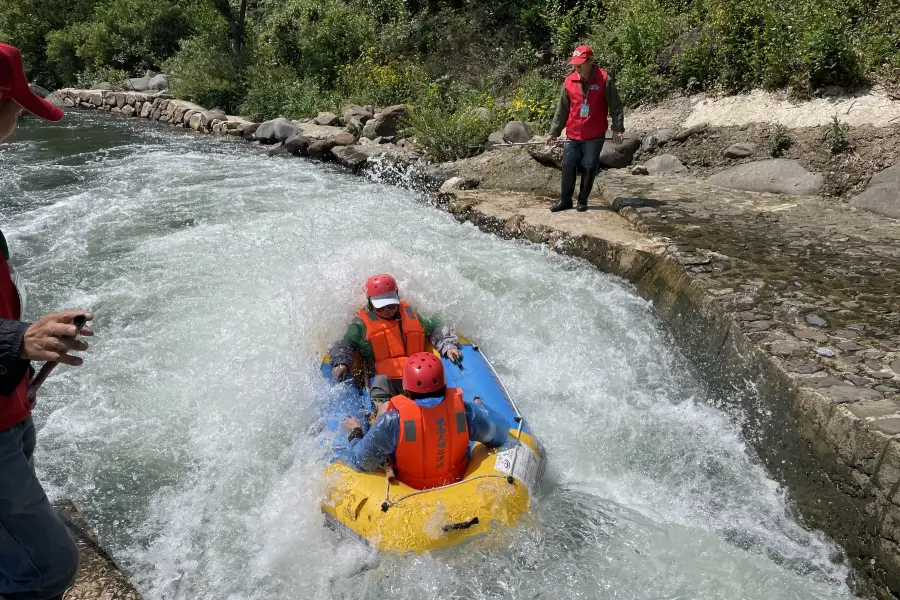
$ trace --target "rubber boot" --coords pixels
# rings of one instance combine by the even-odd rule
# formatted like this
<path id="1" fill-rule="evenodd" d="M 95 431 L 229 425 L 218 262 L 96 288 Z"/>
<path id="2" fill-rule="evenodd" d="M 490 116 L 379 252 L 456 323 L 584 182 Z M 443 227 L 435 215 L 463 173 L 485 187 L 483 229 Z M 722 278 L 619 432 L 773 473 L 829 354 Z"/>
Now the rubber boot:
<path id="1" fill-rule="evenodd" d="M 579 212 L 583 212 L 587 210 L 587 201 L 593 187 L 594 181 L 598 170 L 596 167 L 591 169 L 585 169 L 582 175 L 577 209 Z"/>
<path id="2" fill-rule="evenodd" d="M 562 175 L 561 198 L 559 202 L 549 209 L 554 212 L 570 209 L 573 207 L 572 198 L 574 192 L 578 166 L 570 165 L 562 165 Z"/>

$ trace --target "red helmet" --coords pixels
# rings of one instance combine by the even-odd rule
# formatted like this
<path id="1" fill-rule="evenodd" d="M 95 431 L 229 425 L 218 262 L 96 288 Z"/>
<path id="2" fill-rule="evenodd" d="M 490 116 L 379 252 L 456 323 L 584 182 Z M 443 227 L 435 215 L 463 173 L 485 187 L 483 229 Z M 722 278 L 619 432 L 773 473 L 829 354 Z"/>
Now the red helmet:
<path id="1" fill-rule="evenodd" d="M 436 391 L 446 386 L 443 364 L 440 359 L 431 353 L 422 352 L 414 354 L 408 358 L 403 370 L 402 387 L 408 391 L 418 393 L 427 393 Z"/>
<path id="2" fill-rule="evenodd" d="M 365 285 L 367 296 L 369 298 L 392 292 L 397 292 L 397 284 L 395 278 L 388 274 L 380 274 L 371 277 L 367 280 Z"/>

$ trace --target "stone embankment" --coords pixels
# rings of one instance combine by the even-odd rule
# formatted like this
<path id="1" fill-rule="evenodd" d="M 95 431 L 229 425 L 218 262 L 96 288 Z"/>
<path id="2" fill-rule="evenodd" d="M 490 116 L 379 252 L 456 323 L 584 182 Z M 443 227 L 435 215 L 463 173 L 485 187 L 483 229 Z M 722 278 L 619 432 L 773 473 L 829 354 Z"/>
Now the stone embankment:
<path id="1" fill-rule="evenodd" d="M 431 190 L 435 205 L 483 229 L 505 237 L 525 239 L 586 260 L 601 269 L 627 278 L 653 305 L 710 389 L 710 396 L 738 420 L 748 441 L 773 476 L 786 486 L 800 520 L 841 542 L 854 566 L 860 593 L 887 599 L 900 597 L 900 232 L 900 223 L 836 199 L 817 196 L 824 178 L 789 161 L 753 165 L 757 145 L 722 137 L 703 123 L 672 132 L 660 131 L 607 151 L 608 160 L 630 166 L 635 155 L 647 161 L 631 168 L 611 169 L 598 178 L 594 204 L 587 213 L 547 211 L 559 189 L 558 150 L 502 148 L 456 163 L 428 164 L 412 142 L 397 138 L 397 127 L 407 113 L 402 105 L 377 111 L 369 107 L 349 106 L 342 116 L 326 113 L 305 121 L 275 120 L 260 124 L 161 95 L 90 90 L 62 90 L 57 93 L 67 106 L 90 108 L 265 144 L 270 155 L 296 155 L 334 161 L 355 172 L 376 173 L 381 180 Z M 680 159 L 659 149 L 686 148 L 704 138 L 724 158 L 745 166 L 706 181 L 688 175 Z M 889 173 L 874 181 L 878 201 L 889 206 L 897 192 Z"/>

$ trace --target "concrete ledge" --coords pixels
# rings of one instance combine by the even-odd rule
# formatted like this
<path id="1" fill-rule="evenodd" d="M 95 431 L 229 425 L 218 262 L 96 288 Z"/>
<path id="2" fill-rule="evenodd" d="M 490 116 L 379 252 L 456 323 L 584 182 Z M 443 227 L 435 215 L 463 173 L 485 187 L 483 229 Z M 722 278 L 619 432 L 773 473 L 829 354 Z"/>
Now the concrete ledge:
<path id="1" fill-rule="evenodd" d="M 900 405 L 873 391 L 872 400 L 839 403 L 806 385 L 748 336 L 741 323 L 723 304 L 721 298 L 688 273 L 681 257 L 670 250 L 672 240 L 654 239 L 638 232 L 651 230 L 636 208 L 618 194 L 604 199 L 618 210 L 593 209 L 587 213 L 571 211 L 555 214 L 548 212 L 552 199 L 493 191 L 459 191 L 435 195 L 436 205 L 486 231 L 509 238 L 519 238 L 545 244 L 566 255 L 582 258 L 604 271 L 626 278 L 649 300 L 720 405 L 742 415 L 743 433 L 773 477 L 787 487 L 800 519 L 809 527 L 821 529 L 844 546 L 858 573 L 852 583 L 859 593 L 894 599 L 900 587 L 900 444 L 895 436 L 873 429 L 872 421 L 896 414 Z M 766 199 L 784 203 L 780 197 Z"/>

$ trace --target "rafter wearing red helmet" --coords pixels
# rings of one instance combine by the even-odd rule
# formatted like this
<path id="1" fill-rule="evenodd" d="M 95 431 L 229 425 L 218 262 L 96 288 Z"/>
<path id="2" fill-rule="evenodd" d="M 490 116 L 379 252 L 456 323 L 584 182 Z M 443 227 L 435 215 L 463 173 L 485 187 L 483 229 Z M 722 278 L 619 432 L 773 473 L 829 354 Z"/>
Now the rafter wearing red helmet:
<path id="1" fill-rule="evenodd" d="M 410 355 L 424 351 L 427 338 L 442 355 L 457 363 L 461 358 L 458 339 L 454 332 L 437 318 L 423 319 L 413 307 L 400 299 L 397 283 L 394 277 L 388 274 L 377 274 L 366 280 L 367 307 L 359 311 L 349 326 L 342 340 L 335 344 L 331 350 L 332 375 L 337 380 L 341 380 L 346 376 L 353 361 L 354 354 L 358 353 L 367 366 L 369 373 L 375 375 L 371 385 L 371 399 L 377 403 L 385 403 L 402 390 L 401 382 L 402 370 Z"/>
<path id="2" fill-rule="evenodd" d="M 375 471 L 393 456 L 393 468 L 399 480 L 416 489 L 429 489 L 456 482 L 463 478 L 468 464 L 470 440 L 478 441 L 490 447 L 502 446 L 509 436 L 509 425 L 501 416 L 482 405 L 465 402 L 460 388 L 447 388 L 442 361 L 431 353 L 417 353 L 410 356 L 403 369 L 402 384 L 404 391 L 391 399 L 385 411 L 365 435 L 357 418 L 346 418 L 342 426 L 349 435 L 350 446 L 340 458 L 352 468 L 362 471 Z"/>

